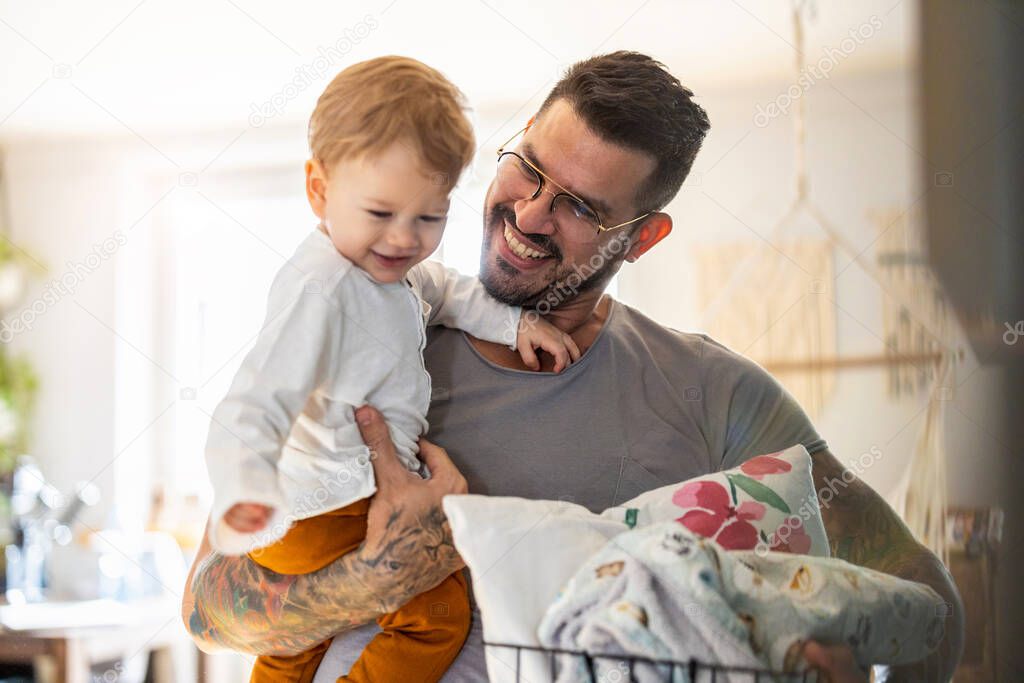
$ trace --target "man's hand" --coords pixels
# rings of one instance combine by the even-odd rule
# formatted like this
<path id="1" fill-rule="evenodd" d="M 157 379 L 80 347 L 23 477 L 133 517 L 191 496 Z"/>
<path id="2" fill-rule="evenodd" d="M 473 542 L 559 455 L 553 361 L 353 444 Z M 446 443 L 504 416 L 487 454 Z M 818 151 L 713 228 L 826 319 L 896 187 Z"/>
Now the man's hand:
<path id="1" fill-rule="evenodd" d="M 940 607 L 947 616 L 944 636 L 937 649 L 922 661 L 912 664 L 888 667 L 888 679 L 894 682 L 909 681 L 944 682 L 952 678 L 961 653 L 964 631 L 963 606 L 957 589 L 948 571 L 937 557 L 918 542 L 899 516 L 878 494 L 846 468 L 828 450 L 812 454 L 814 483 L 833 557 L 908 580 L 924 583 L 936 591 L 943 601 Z M 834 648 L 825 647 L 822 654 L 809 645 L 805 657 L 822 656 L 837 671 L 836 675 L 844 675 L 843 658 Z"/>
<path id="2" fill-rule="evenodd" d="M 467 493 L 467 484 L 443 449 L 423 439 L 419 441 L 421 458 L 430 470 L 431 478 L 425 481 L 404 467 L 398 458 L 386 424 L 378 410 L 364 405 L 354 413 L 364 442 L 370 448 L 377 489 L 369 505 L 366 539 L 360 553 L 362 560 L 378 570 L 368 577 L 374 583 L 369 587 L 381 596 L 388 611 L 393 611 L 415 596 L 438 585 L 444 578 L 465 565 L 452 544 L 450 528 L 441 507 L 441 500 L 445 495 Z"/>
<path id="3" fill-rule="evenodd" d="M 416 595 L 435 586 L 463 564 L 451 543 L 451 535 L 440 505 L 445 494 L 466 492 L 466 483 L 442 449 L 421 440 L 421 455 L 432 471 L 433 479 L 425 481 L 401 467 L 380 412 L 366 407 L 357 412 L 364 441 L 376 455 L 373 459 L 378 491 L 369 505 L 367 537 L 361 547 L 319 570 L 304 575 L 279 575 L 257 564 L 246 556 L 227 557 L 212 552 L 205 534 L 185 587 L 181 614 L 187 630 L 200 648 L 209 653 L 225 649 L 252 654 L 292 655 L 310 649 L 330 637 L 370 622 L 402 605 Z"/>
<path id="4" fill-rule="evenodd" d="M 824 645 L 811 640 L 804 645 L 803 654 L 805 659 L 810 667 L 819 671 L 821 675 L 819 679 L 823 683 L 868 683 L 868 677 L 857 665 L 850 647 L 845 645 Z"/>

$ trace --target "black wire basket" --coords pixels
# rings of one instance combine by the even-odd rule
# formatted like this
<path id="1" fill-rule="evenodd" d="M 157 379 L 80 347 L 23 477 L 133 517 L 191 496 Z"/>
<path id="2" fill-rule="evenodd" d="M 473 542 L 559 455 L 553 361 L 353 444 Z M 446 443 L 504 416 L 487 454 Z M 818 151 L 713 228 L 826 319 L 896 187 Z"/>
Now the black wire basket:
<path id="1" fill-rule="evenodd" d="M 636 683 L 640 680 L 649 681 L 653 679 L 669 683 L 682 680 L 691 683 L 736 683 L 749 681 L 753 683 L 816 683 L 819 679 L 816 671 L 808 671 L 796 673 L 707 662 L 694 658 L 683 661 L 616 654 L 603 654 L 574 650 L 527 645 L 484 642 L 485 647 L 514 651 L 514 662 L 509 663 L 516 683 L 534 683 L 523 675 L 524 651 L 530 658 L 542 657 L 549 681 L 555 681 L 566 663 L 583 665 L 584 679 L 592 683 Z M 618 674 L 601 673 L 601 662 L 613 664 Z M 534 671 L 537 664 L 534 660 Z"/>

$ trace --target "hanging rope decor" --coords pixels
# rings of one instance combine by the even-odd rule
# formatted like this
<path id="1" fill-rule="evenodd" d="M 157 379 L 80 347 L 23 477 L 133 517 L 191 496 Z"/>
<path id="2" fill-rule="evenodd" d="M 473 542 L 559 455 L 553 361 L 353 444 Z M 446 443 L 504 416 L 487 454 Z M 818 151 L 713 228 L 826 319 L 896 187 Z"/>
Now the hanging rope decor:
<path id="1" fill-rule="evenodd" d="M 874 359 L 810 359 L 799 368 L 808 371 L 899 363 L 911 363 L 927 370 L 934 366 L 925 419 L 912 456 L 896 495 L 896 504 L 900 513 L 920 541 L 945 560 L 947 554 L 945 534 L 947 499 L 944 405 L 961 351 L 957 350 L 951 327 L 946 320 L 936 318 L 909 292 L 889 287 L 888 275 L 864 255 L 865 249 L 858 248 L 827 217 L 810 196 L 809 176 L 806 164 L 806 111 L 804 95 L 796 98 L 793 112 L 795 173 L 793 199 L 762 240 L 772 245 L 780 234 L 801 217 L 817 226 L 825 235 L 831 248 L 837 248 L 879 285 L 889 298 L 937 343 L 938 351 L 926 358 L 897 355 L 887 348 L 885 356 Z M 706 327 L 727 307 L 732 296 L 754 269 L 754 265 L 764 254 L 765 249 L 752 249 L 732 270 L 702 313 L 702 322 Z M 795 82 L 799 82 L 805 62 L 804 12 L 813 16 L 814 3 L 804 0 L 792 0 L 792 15 Z M 794 364 L 788 371 L 798 369 Z"/>

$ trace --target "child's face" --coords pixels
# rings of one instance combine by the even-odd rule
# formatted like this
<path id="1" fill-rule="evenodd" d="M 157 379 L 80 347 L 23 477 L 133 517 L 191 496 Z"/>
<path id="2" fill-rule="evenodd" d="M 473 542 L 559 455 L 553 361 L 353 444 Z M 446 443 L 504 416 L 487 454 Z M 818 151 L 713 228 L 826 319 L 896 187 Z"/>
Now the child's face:
<path id="1" fill-rule="evenodd" d="M 416 152 L 405 144 L 395 143 L 383 152 L 370 158 L 341 161 L 326 172 L 317 160 L 309 160 L 306 165 L 306 189 L 311 206 L 337 250 L 380 283 L 400 282 L 412 266 L 428 257 L 440 243 L 446 222 L 449 203 L 447 183 L 437 183 L 437 175 L 425 172 Z"/>

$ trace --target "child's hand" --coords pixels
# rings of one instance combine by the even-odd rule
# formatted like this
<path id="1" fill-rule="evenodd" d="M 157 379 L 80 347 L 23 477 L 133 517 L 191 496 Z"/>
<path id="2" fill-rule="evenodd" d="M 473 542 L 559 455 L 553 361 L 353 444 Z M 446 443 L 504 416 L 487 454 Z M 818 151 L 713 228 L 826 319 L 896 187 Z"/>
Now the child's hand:
<path id="1" fill-rule="evenodd" d="M 233 529 L 241 533 L 252 533 L 264 529 L 273 512 L 273 508 L 262 504 L 252 503 L 238 503 L 228 509 L 224 516 L 224 521 Z"/>
<path id="2" fill-rule="evenodd" d="M 559 373 L 572 362 L 578 360 L 581 354 L 577 346 L 571 337 L 543 319 L 537 313 L 524 311 L 519 322 L 516 346 L 525 364 L 534 371 L 539 371 L 541 366 L 534 349 L 540 348 L 552 355 L 555 359 L 554 372 Z"/>

